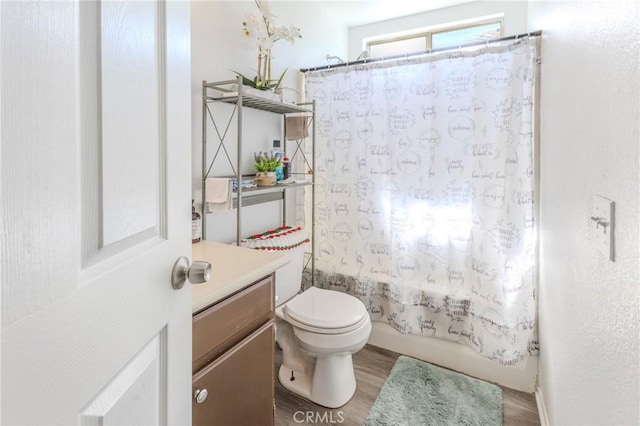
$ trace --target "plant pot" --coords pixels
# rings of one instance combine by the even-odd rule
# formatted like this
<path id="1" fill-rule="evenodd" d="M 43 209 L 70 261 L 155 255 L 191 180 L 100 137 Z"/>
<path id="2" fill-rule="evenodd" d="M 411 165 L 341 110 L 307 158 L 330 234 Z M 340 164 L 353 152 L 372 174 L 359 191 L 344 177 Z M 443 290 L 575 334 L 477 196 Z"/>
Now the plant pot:
<path id="1" fill-rule="evenodd" d="M 276 185 L 276 173 L 274 172 L 260 172 L 256 173 L 256 185 L 259 186 L 272 186 Z"/>
<path id="2" fill-rule="evenodd" d="M 243 84 L 242 90 L 244 95 L 247 95 L 255 97 L 269 100 L 277 102 L 281 102 L 282 98 L 280 94 L 275 92 L 271 90 L 260 90 Z M 237 85 L 233 85 L 231 89 L 237 92 Z"/>
<path id="3" fill-rule="evenodd" d="M 243 92 L 248 95 L 265 99 L 271 100 L 277 102 L 281 102 L 281 95 L 271 90 L 261 90 L 253 88 L 248 86 L 243 86 Z"/>

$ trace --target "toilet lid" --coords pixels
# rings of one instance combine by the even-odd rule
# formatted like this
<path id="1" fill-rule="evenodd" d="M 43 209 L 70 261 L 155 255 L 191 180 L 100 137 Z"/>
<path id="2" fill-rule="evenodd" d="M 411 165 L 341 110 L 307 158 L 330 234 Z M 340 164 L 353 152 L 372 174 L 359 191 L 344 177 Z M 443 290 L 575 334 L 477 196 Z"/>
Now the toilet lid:
<path id="1" fill-rule="evenodd" d="M 320 289 L 312 286 L 310 289 L 295 297 L 290 301 L 285 304 L 284 309 L 285 314 L 296 322 L 313 327 L 325 329 L 340 329 L 351 326 L 360 322 L 367 313 L 364 304 L 358 299 L 350 295 L 336 291 Z"/>

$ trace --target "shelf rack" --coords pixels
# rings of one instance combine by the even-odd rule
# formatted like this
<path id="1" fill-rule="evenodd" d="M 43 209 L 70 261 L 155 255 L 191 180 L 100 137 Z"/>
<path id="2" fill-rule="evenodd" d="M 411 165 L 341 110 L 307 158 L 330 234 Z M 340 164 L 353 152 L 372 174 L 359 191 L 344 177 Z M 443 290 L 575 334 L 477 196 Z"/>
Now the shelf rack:
<path id="1" fill-rule="evenodd" d="M 242 84 L 242 76 L 236 79 L 212 82 L 202 81 L 202 238 L 206 239 L 206 217 L 207 213 L 206 192 L 206 178 L 213 177 L 212 173 L 216 159 L 224 154 L 234 174 L 226 177 L 235 178 L 239 184 L 233 195 L 233 208 L 236 208 L 236 245 L 240 244 L 242 228 L 241 209 L 245 206 L 280 200 L 282 204 L 282 225 L 286 224 L 286 191 L 292 189 L 311 185 L 311 205 L 315 203 L 314 169 L 315 163 L 315 101 L 296 105 L 268 99 L 245 92 L 245 88 Z M 285 117 L 289 114 L 304 115 L 310 117 L 308 124 L 311 128 L 309 135 L 311 139 L 311 159 L 308 158 L 302 145 L 306 138 L 295 140 L 296 145 L 291 161 L 300 155 L 304 164 L 313 173 L 293 173 L 307 175 L 311 179 L 293 184 L 278 184 L 272 187 L 242 188 L 241 182 L 245 177 L 240 173 L 243 159 L 243 108 L 249 108 L 273 113 Z M 210 107 L 214 103 L 223 103 L 232 106 L 233 110 L 223 131 L 218 126 Z M 237 154 L 235 163 L 231 160 L 225 145 L 227 132 L 235 119 L 237 130 L 236 144 Z M 207 125 L 208 121 L 213 124 L 217 138 L 214 155 L 211 161 L 207 161 L 208 142 Z M 314 273 L 315 219 L 315 209 L 311 208 L 311 253 L 306 263 L 311 263 L 312 283 L 315 279 Z M 285 130 L 285 152 L 287 147 L 286 125 Z"/>

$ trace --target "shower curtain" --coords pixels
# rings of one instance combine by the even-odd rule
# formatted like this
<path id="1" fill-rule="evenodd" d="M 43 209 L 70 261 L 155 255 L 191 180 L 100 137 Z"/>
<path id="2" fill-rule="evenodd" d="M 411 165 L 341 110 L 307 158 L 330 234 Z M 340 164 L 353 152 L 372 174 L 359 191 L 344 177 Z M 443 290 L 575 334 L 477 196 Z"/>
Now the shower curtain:
<path id="1" fill-rule="evenodd" d="M 534 211 L 533 115 L 536 50 L 534 40 L 524 39 L 509 44 L 394 61 L 307 72 L 304 79 L 307 100 L 316 99 L 315 223 L 316 283 L 321 287 L 348 292 L 363 301 L 374 321 L 384 321 L 401 332 L 464 342 L 477 352 L 504 365 L 512 365 L 537 352 L 537 309 L 535 279 L 536 225 Z"/>

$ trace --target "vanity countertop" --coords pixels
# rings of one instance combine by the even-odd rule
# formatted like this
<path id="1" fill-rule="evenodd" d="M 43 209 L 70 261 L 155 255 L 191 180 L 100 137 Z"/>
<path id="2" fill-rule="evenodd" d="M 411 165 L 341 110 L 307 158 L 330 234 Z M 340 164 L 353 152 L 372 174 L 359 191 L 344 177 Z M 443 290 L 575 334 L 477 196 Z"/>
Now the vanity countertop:
<path id="1" fill-rule="evenodd" d="M 290 261 L 287 256 L 277 253 L 251 249 L 237 246 L 207 241 L 202 241 L 192 245 L 192 261 L 207 261 L 211 263 L 211 277 L 209 281 L 203 284 L 191 285 L 192 299 L 192 312 L 196 313 L 237 291 L 270 274 Z"/>

